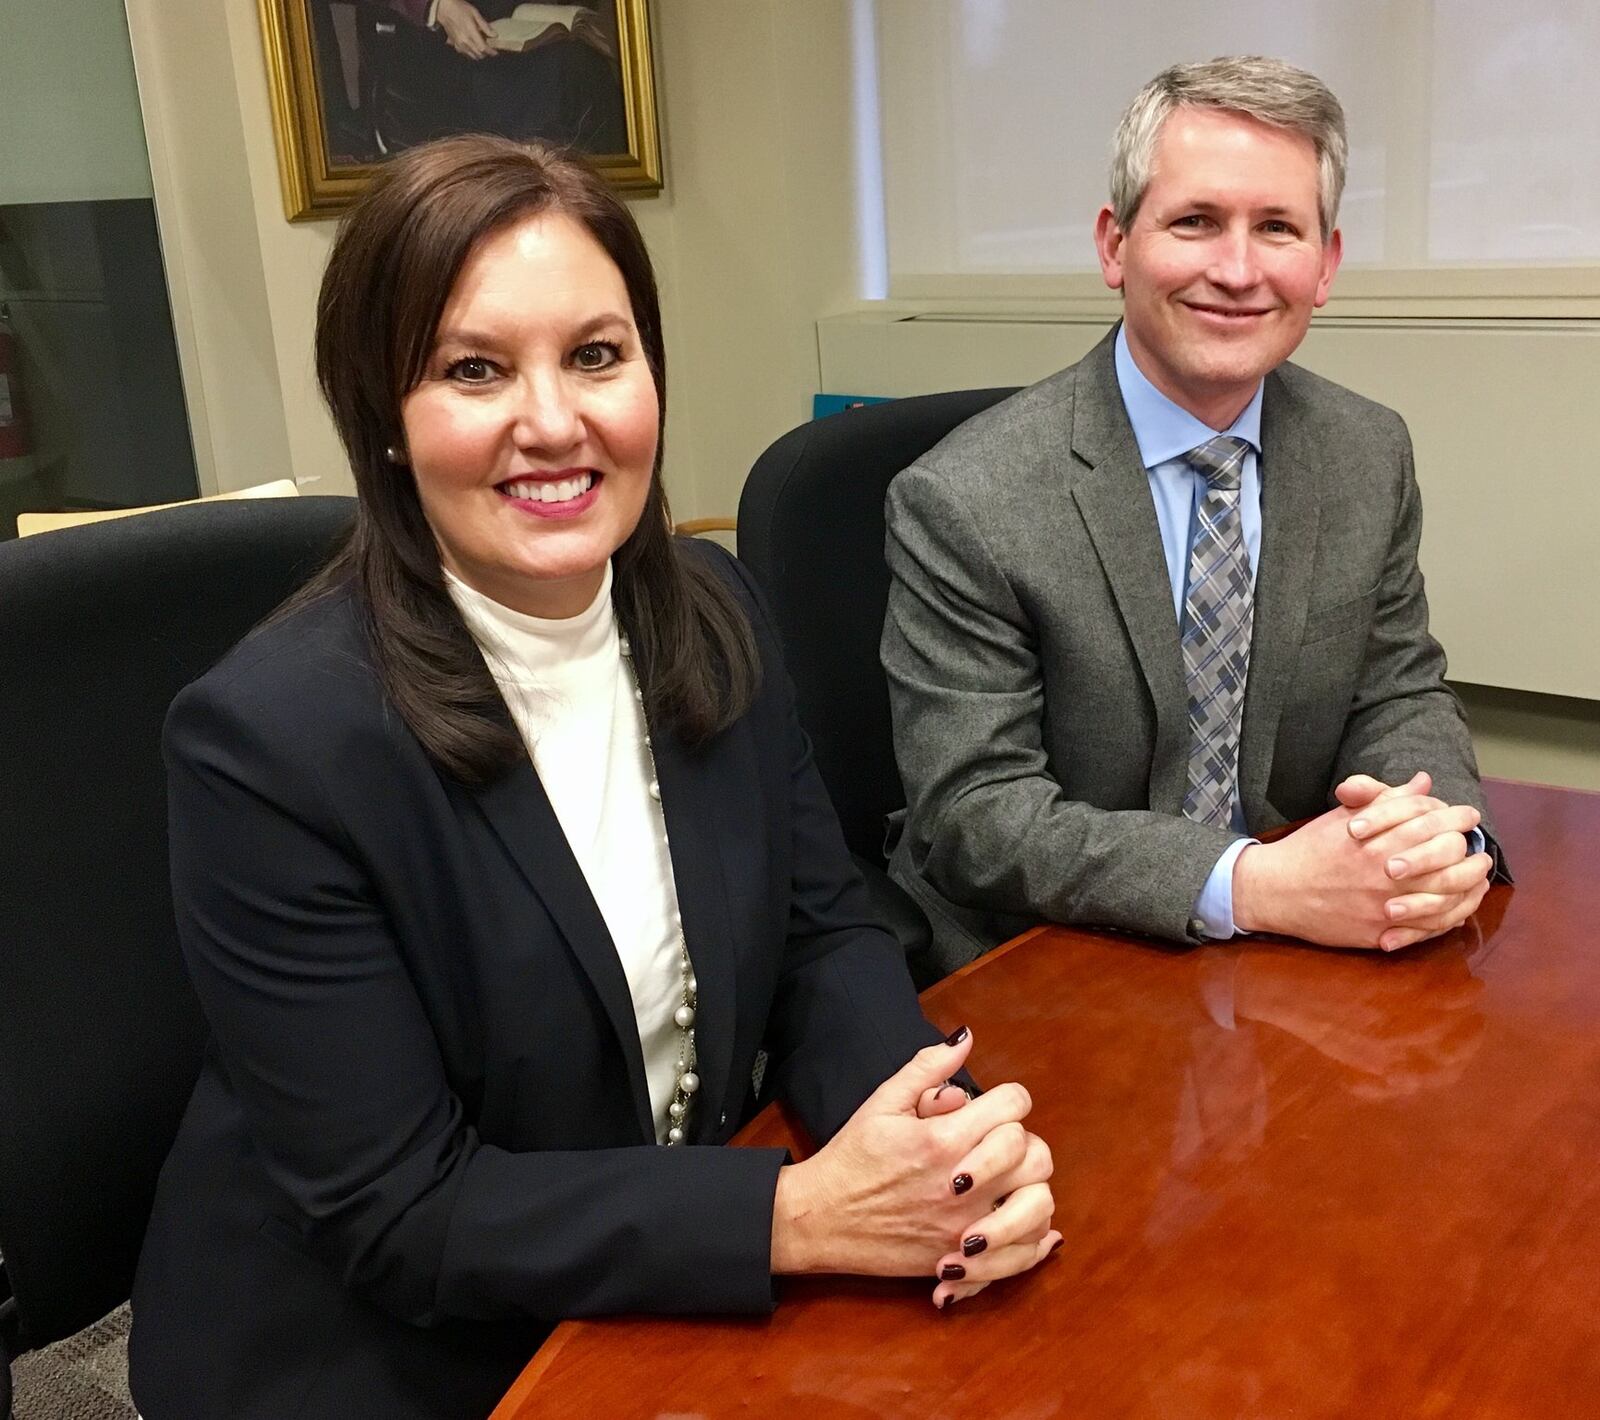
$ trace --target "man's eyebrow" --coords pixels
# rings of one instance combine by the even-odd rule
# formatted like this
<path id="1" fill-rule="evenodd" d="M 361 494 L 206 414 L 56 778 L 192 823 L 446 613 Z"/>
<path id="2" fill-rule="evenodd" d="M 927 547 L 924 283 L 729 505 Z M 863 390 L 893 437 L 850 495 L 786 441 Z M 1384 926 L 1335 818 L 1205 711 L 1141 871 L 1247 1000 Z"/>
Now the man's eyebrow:
<path id="1" fill-rule="evenodd" d="M 1167 210 L 1174 212 L 1201 212 L 1209 215 L 1226 209 L 1232 204 L 1205 197 L 1192 197 L 1167 203 Z M 1280 203 L 1273 203 L 1250 208 L 1251 215 L 1258 218 L 1299 220 L 1300 214 L 1294 206 Z"/>
<path id="2" fill-rule="evenodd" d="M 1224 204 L 1205 198 L 1186 196 L 1172 199 L 1159 205 L 1161 210 L 1168 213 L 1201 212 L 1209 214 L 1220 210 Z"/>

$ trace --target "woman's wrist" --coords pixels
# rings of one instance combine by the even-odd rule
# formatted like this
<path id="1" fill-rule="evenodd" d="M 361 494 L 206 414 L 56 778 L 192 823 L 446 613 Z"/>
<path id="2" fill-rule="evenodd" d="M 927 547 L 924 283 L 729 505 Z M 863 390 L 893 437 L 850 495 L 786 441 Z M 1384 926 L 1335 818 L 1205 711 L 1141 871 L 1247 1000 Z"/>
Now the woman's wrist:
<path id="1" fill-rule="evenodd" d="M 772 1222 L 771 1269 L 773 1275 L 792 1275 L 827 1271 L 817 1233 L 815 1210 L 810 1199 L 805 1166 L 790 1164 L 780 1168 L 777 1179 Z"/>

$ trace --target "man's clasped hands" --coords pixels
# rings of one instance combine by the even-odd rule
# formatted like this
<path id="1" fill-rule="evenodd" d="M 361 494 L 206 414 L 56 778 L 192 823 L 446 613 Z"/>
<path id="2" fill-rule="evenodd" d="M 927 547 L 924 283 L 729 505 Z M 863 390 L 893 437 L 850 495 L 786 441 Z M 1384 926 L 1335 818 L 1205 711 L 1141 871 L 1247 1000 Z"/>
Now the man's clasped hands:
<path id="1" fill-rule="evenodd" d="M 1352 775 L 1335 788 L 1338 806 L 1271 843 L 1251 844 L 1236 859 L 1233 878 L 1234 925 L 1244 932 L 1272 932 L 1323 945 L 1398 950 L 1455 928 L 1475 912 L 1488 888 L 1494 860 L 1487 851 L 1471 852 L 1468 837 L 1479 824 L 1480 812 L 1468 805 L 1450 805 L 1430 796 L 1430 775 L 1420 771 L 1404 784 L 1393 787 L 1367 775 Z"/>

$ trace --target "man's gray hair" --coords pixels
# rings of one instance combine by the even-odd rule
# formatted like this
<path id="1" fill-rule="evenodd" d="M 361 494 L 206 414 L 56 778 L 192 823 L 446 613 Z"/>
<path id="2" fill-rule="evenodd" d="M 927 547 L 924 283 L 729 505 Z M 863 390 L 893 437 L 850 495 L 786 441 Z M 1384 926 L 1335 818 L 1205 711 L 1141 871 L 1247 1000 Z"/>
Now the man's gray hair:
<path id="1" fill-rule="evenodd" d="M 1179 107 L 1206 108 L 1245 115 L 1262 123 L 1302 135 L 1313 143 L 1319 166 L 1319 213 L 1323 239 L 1329 238 L 1335 226 L 1346 173 L 1348 148 L 1343 110 L 1337 98 L 1318 77 L 1276 59 L 1259 56 L 1239 56 L 1174 66 L 1157 75 L 1139 92 L 1121 118 L 1114 138 L 1110 174 L 1110 200 L 1117 226 L 1128 232 L 1151 179 L 1155 148 L 1165 121 Z"/>

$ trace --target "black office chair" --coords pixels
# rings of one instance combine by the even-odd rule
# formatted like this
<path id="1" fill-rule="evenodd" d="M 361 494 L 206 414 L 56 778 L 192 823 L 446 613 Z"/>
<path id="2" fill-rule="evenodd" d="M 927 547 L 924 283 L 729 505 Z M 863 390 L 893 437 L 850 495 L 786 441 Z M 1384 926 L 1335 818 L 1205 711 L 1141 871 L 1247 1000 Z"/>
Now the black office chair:
<path id="1" fill-rule="evenodd" d="M 199 1068 L 205 1030 L 180 960 L 170 899 L 160 728 L 170 700 L 317 568 L 353 515 L 352 499 L 322 497 L 201 503 L 0 543 L 0 1155 L 0 1415 L 9 1414 L 10 1358 L 79 1331 L 127 1299 L 159 1171 Z"/>
<path id="2" fill-rule="evenodd" d="M 887 877 L 884 840 L 887 815 L 903 807 L 906 799 L 894 756 L 887 691 L 878 652 L 889 581 L 884 555 L 884 498 L 891 479 L 964 421 L 1015 391 L 989 388 L 923 396 L 850 410 L 809 423 L 781 437 L 758 458 L 743 489 L 738 515 L 737 552 L 761 585 L 781 634 L 801 720 L 812 739 L 818 767 L 839 815 L 845 838 L 880 912 L 904 946 L 921 985 L 917 954 L 928 945 L 931 932 L 918 906 Z"/>

